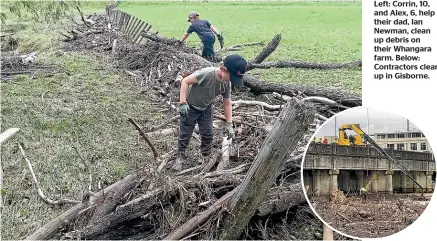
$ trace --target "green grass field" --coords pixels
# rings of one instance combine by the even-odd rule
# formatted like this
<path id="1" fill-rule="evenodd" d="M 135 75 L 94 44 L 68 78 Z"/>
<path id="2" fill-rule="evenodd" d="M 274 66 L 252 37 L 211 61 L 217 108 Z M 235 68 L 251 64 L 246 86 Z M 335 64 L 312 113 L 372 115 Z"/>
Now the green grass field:
<path id="1" fill-rule="evenodd" d="M 1 132 L 12 127 L 20 127 L 21 132 L 1 146 L 1 160 L 4 173 L 4 185 L 1 191 L 5 206 L 2 211 L 1 237 L 5 239 L 18 239 L 30 233 L 68 208 L 48 205 L 39 198 L 32 184 L 30 173 L 17 147 L 17 143 L 23 144 L 45 194 L 52 199 L 63 197 L 79 200 L 87 189 L 88 181 L 85 168 L 68 139 L 79 140 L 78 146 L 84 157 L 93 167 L 94 189 L 98 180 L 109 183 L 119 179 L 139 165 L 150 162 L 152 156 L 147 146 L 138 136 L 137 132 L 127 121 L 127 117 L 132 117 L 144 125 L 148 121 L 161 117 L 156 106 L 130 82 L 120 77 L 119 73 L 105 60 L 85 53 L 63 53 L 58 51 L 60 44 L 59 31 L 70 29 L 64 20 L 54 24 L 37 24 L 10 18 L 1 28 L 14 28 L 19 41 L 18 50 L 21 54 L 37 51 L 37 60 L 57 66 L 59 71 L 55 76 L 33 80 L 21 76 L 8 83 L 1 83 Z M 226 46 L 246 42 L 263 41 L 268 42 L 277 32 L 282 34 L 281 44 L 267 61 L 288 59 L 323 62 L 342 62 L 361 59 L 361 3 L 225 3 L 221 2 L 135 3 L 121 2 L 120 8 L 149 22 L 164 36 L 179 38 L 189 26 L 185 20 L 189 11 L 198 10 L 203 18 L 210 20 L 225 35 Z M 266 80 L 341 88 L 348 91 L 361 92 L 361 71 L 357 69 L 328 71 L 284 69 L 250 71 L 252 75 L 257 75 Z M 249 60 L 261 50 L 258 46 L 245 48 L 241 53 Z M 93 3 L 85 6 L 84 12 L 102 12 L 104 3 Z M 192 47 L 200 45 L 196 35 L 187 40 Z"/>
<path id="2" fill-rule="evenodd" d="M 17 134 L 1 146 L 1 165 L 4 171 L 3 184 L 1 191 L 4 205 L 1 216 L 1 238 L 7 240 L 17 240 L 28 235 L 70 207 L 70 204 L 62 207 L 47 204 L 39 197 L 33 184 L 31 174 L 16 144 L 22 143 L 45 195 L 54 200 L 61 198 L 80 199 L 88 188 L 88 176 L 85 166 L 71 144 L 71 138 L 84 158 L 92 168 L 93 190 L 96 190 L 99 179 L 103 187 L 120 179 L 133 170 L 152 161 L 152 154 L 135 129 L 127 120 L 129 116 L 142 125 L 149 121 L 162 117 L 150 99 L 139 92 L 137 86 L 121 77 L 105 59 L 82 53 L 65 52 L 58 49 L 61 45 L 59 31 L 70 29 L 68 20 L 52 24 L 35 23 L 10 16 L 1 29 L 14 29 L 19 42 L 17 52 L 24 53 L 37 52 L 37 62 L 56 66 L 58 71 L 54 76 L 34 79 L 19 74 L 12 80 L 6 83 L 0 83 L 1 95 L 1 132 L 13 127 L 21 128 Z M 88 9 L 90 11 L 104 9 L 101 7 Z"/>
<path id="3" fill-rule="evenodd" d="M 241 43 L 262 41 L 266 43 L 271 40 L 274 35 L 280 33 L 283 37 L 277 50 L 265 61 L 292 60 L 333 63 L 338 62 L 347 62 L 361 59 L 361 2 L 353 3 L 335 2 L 331 3 L 319 2 L 276 3 L 270 2 L 263 3 L 235 2 L 163 2 L 159 3 L 147 2 L 137 2 L 133 3 L 120 3 L 119 8 L 151 24 L 162 35 L 179 39 L 187 29 L 190 24 L 185 21 L 189 12 L 194 10 L 200 12 L 200 19 L 206 19 L 224 33 L 226 47 Z M 339 88 L 361 94 L 361 69 L 332 70 L 276 69 L 274 70 L 254 70 L 251 74 L 260 76 L 261 79 L 308 85 L 318 85 Z M 252 59 L 261 50 L 259 46 L 245 47 L 240 53 L 248 59 Z M 190 46 L 199 46 L 200 42 L 196 34 L 192 34 L 186 41 Z M 218 41 L 215 48 L 219 48 Z"/>

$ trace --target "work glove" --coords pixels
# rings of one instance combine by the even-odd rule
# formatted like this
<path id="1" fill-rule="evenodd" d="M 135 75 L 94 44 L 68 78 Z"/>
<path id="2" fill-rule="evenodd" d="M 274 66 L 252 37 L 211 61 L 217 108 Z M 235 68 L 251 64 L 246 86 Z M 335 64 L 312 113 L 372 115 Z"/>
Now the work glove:
<path id="1" fill-rule="evenodd" d="M 224 45 L 224 41 L 223 36 L 222 34 L 218 34 L 217 36 L 220 44 L 220 48 L 223 49 Z"/>
<path id="2" fill-rule="evenodd" d="M 224 39 L 222 35 L 221 34 L 217 34 L 217 35 L 219 41 L 223 41 Z"/>
<path id="3" fill-rule="evenodd" d="M 226 128 L 228 135 L 228 140 L 230 139 L 234 139 L 235 137 L 235 131 L 233 127 L 233 124 L 232 123 L 228 123 L 226 124 Z"/>
<path id="4" fill-rule="evenodd" d="M 183 103 L 185 104 L 181 104 L 179 108 L 179 112 L 181 117 L 184 118 L 186 118 L 188 115 L 189 107 L 187 103 Z"/>

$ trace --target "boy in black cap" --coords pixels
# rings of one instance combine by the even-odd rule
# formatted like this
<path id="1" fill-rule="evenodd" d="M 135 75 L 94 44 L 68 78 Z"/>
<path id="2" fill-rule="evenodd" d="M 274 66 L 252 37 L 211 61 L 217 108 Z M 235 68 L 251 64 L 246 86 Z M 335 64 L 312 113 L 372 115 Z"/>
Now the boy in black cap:
<path id="1" fill-rule="evenodd" d="M 201 69 L 186 77 L 181 81 L 180 98 L 180 126 L 178 142 L 178 157 L 173 168 L 179 171 L 182 167 L 182 163 L 185 158 L 185 152 L 187 148 L 195 126 L 198 123 L 201 140 L 201 152 L 204 158 L 209 158 L 212 151 L 211 147 L 213 138 L 213 118 L 212 101 L 219 95 L 223 96 L 224 107 L 226 120 L 226 129 L 228 133 L 228 138 L 235 138 L 235 132 L 232 121 L 231 85 L 238 87 L 243 87 L 243 76 L 246 71 L 247 65 L 247 61 L 236 53 L 225 58 L 218 68 L 214 67 L 209 67 Z"/>
<path id="2" fill-rule="evenodd" d="M 187 22 L 192 22 L 186 33 L 181 38 L 180 42 L 183 42 L 191 33 L 196 32 L 201 41 L 203 45 L 202 57 L 204 57 L 210 60 L 215 56 L 214 51 L 215 36 L 216 34 L 219 40 L 223 40 L 223 37 L 218 33 L 217 29 L 206 20 L 200 20 L 199 15 L 195 10 L 189 13 Z"/>

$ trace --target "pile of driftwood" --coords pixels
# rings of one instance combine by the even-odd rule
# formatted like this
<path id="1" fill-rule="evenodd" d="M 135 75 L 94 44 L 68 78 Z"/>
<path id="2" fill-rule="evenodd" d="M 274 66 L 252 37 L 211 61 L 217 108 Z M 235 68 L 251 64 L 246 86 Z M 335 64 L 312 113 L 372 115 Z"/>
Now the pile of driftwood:
<path id="1" fill-rule="evenodd" d="M 117 31 L 119 27 L 108 16 L 95 15 L 87 18 L 89 23 L 75 26 L 75 31 L 91 33 L 78 35 L 73 39 L 68 40 L 68 46 L 88 46 L 82 50 L 101 52 L 113 61 L 114 67 L 125 72 L 127 77 L 137 83 L 140 91 L 149 96 L 155 96 L 156 102 L 160 103 L 167 118 L 154 122 L 141 123 L 131 119 L 127 120 L 137 129 L 154 154 L 154 159 L 151 164 L 100 190 L 92 190 L 80 200 L 50 200 L 52 204 L 71 203 L 76 204 L 65 212 L 28 236 L 27 239 L 234 239 L 322 239 L 323 226 L 310 210 L 304 196 L 300 181 L 300 164 L 305 147 L 316 128 L 334 114 L 351 107 L 361 105 L 361 96 L 332 89 L 275 84 L 256 79 L 249 74 L 244 78 L 245 88 L 233 90 L 233 110 L 234 122 L 237 126 L 237 138 L 228 140 L 221 130 L 225 119 L 222 111 L 220 96 L 214 102 L 215 157 L 206 162 L 198 163 L 193 154 L 184 169 L 176 172 L 170 168 L 174 158 L 175 137 L 177 133 L 179 86 L 182 77 L 202 67 L 217 66 L 218 63 L 209 62 L 198 55 L 196 51 L 186 46 L 176 45 L 174 41 L 155 34 L 141 33 L 148 41 L 138 44 L 129 37 Z M 279 46 L 281 35 L 276 35 L 250 64 L 250 69 L 272 65 L 262 63 Z M 173 147 L 155 146 L 156 142 L 168 134 L 173 141 Z M 323 66 L 328 65 L 288 61 L 288 67 Z M 282 61 L 277 67 L 286 66 Z M 344 239 L 336 234 L 335 238 Z"/>
<path id="2" fill-rule="evenodd" d="M 357 196 L 343 197 L 334 201 L 329 200 L 325 197 L 310 197 L 309 200 L 321 218 L 333 227 L 342 232 L 356 237 L 379 238 L 389 236 L 401 231 L 411 225 L 423 213 L 430 201 L 431 197 L 401 194 L 368 194 L 367 199 L 363 200 Z"/>

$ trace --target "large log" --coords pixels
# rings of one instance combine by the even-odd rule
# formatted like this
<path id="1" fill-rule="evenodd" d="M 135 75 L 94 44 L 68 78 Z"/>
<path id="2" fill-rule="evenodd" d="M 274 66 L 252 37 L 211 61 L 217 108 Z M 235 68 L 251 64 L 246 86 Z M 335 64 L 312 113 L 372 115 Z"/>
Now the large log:
<path id="1" fill-rule="evenodd" d="M 288 186 L 282 186 L 271 188 L 267 196 L 267 197 L 257 209 L 254 215 L 261 217 L 278 213 L 285 211 L 290 208 L 299 204 L 306 203 L 305 195 L 304 194 L 300 183 L 292 184 Z"/>
<path id="2" fill-rule="evenodd" d="M 250 70 L 257 68 L 263 69 L 276 68 L 295 68 L 318 69 L 331 69 L 350 68 L 361 67 L 362 65 L 362 61 L 356 61 L 345 63 L 336 63 L 332 64 L 328 63 L 318 63 L 310 62 L 296 61 L 286 60 L 284 61 L 272 62 L 268 62 L 257 64 L 250 64 L 247 69 Z"/>
<path id="3" fill-rule="evenodd" d="M 277 34 L 268 44 L 267 46 L 263 48 L 263 50 L 249 63 L 252 64 L 259 64 L 263 62 L 269 55 L 275 51 L 280 42 L 281 38 L 281 34 Z"/>
<path id="4" fill-rule="evenodd" d="M 140 176 L 132 175 L 127 177 L 125 180 L 108 192 L 103 194 L 101 199 L 97 203 L 97 208 L 89 222 L 90 224 L 96 222 L 97 220 L 113 211 L 117 205 L 122 199 L 125 195 L 127 193 L 133 189 L 139 184 Z"/>
<path id="5" fill-rule="evenodd" d="M 346 106 L 361 106 L 361 96 L 352 93 L 330 88 L 322 87 L 309 87 L 299 86 L 288 84 L 277 83 L 261 81 L 252 77 L 248 76 L 244 76 L 244 85 L 250 88 L 253 93 L 258 94 L 269 93 L 276 92 L 285 95 L 294 96 L 300 92 L 308 96 L 319 96 L 328 98 Z"/>
<path id="6" fill-rule="evenodd" d="M 238 239 L 241 233 L 264 199 L 286 161 L 286 157 L 288 157 L 302 138 L 314 119 L 315 110 L 313 105 L 309 103 L 290 100 L 279 116 L 274 125 L 272 130 L 267 137 L 262 146 L 260 151 L 242 183 L 233 197 L 230 201 L 228 207 L 230 214 L 225 216 L 223 231 L 221 232 L 220 239 Z"/>
<path id="7" fill-rule="evenodd" d="M 159 188 L 150 191 L 138 198 L 120 206 L 113 212 L 88 225 L 83 231 L 78 232 L 82 238 L 89 239 L 93 239 L 111 230 L 119 227 L 123 223 L 127 221 L 132 220 L 144 215 L 148 212 L 150 212 L 152 208 L 164 206 L 169 203 L 171 199 L 179 193 L 180 188 L 190 189 L 202 185 L 198 178 L 188 178 L 184 177 L 179 180 L 174 180 L 173 185 L 164 185 Z M 219 177 L 211 179 L 207 179 L 209 186 L 220 186 L 233 185 L 237 186 L 240 182 L 238 174 L 233 176 L 226 176 L 226 178 Z M 177 181 L 180 184 L 174 185 Z"/>
<path id="8" fill-rule="evenodd" d="M 76 205 L 49 222 L 29 236 L 24 239 L 29 240 L 45 240 L 50 239 L 58 232 L 64 227 L 72 222 L 78 215 L 78 213 L 88 207 L 88 202 L 83 202 Z"/>
<path id="9" fill-rule="evenodd" d="M 294 96 L 300 92 L 308 96 L 313 96 L 324 97 L 336 101 L 337 105 L 340 104 L 350 107 L 360 106 L 362 105 L 361 96 L 356 94 L 332 88 L 311 86 L 299 86 L 290 84 L 276 83 L 272 81 L 266 81 L 260 80 L 254 77 L 249 75 L 245 75 L 243 79 L 246 87 L 250 88 L 252 92 L 256 94 L 271 93 L 275 92 L 283 95 Z M 195 61 L 197 66 L 200 68 L 213 66 L 217 67 L 218 65 L 207 60 L 198 55 L 195 54 L 180 52 L 175 53 L 182 59 L 189 59 L 194 62 Z M 163 41 L 168 41 L 164 39 Z M 253 63 L 248 64 L 252 65 Z"/>
<path id="10" fill-rule="evenodd" d="M 137 218 L 143 215 L 148 212 L 157 204 L 154 200 L 164 200 L 165 190 L 161 189 L 157 189 L 148 192 L 144 195 L 144 199 L 140 202 L 133 205 L 125 206 L 113 212 L 90 224 L 86 227 L 84 231 L 79 232 L 80 238 L 85 239 L 93 239 L 117 227 L 122 223 L 129 220 Z M 165 201 L 162 202 L 165 204 Z"/>
<path id="11" fill-rule="evenodd" d="M 109 186 L 97 193 L 93 196 L 88 199 L 90 200 L 78 204 L 74 206 L 54 219 L 47 223 L 43 226 L 30 235 L 25 238 L 27 240 L 45 240 L 50 239 L 62 229 L 71 222 L 78 217 L 80 212 L 89 206 L 91 206 L 95 203 L 98 203 L 101 199 L 105 197 L 104 193 L 110 193 L 114 189 L 120 186 L 126 185 L 126 183 L 131 181 L 133 177 L 138 175 L 142 172 L 136 172 L 127 176 L 121 180 Z"/>

